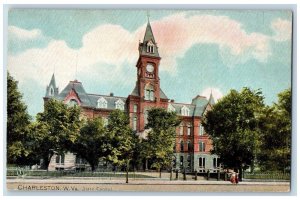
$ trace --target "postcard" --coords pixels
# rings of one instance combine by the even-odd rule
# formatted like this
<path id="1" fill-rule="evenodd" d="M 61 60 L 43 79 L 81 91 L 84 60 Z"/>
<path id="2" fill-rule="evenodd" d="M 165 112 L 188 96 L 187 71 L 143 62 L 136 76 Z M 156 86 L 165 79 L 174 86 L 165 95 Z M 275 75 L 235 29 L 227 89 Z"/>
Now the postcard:
<path id="1" fill-rule="evenodd" d="M 104 192 L 127 191 L 150 192 L 290 192 L 291 169 L 292 85 L 292 24 L 293 14 L 291 10 L 206 10 L 138 9 L 134 10 L 100 9 L 11 8 L 8 12 L 7 41 L 7 83 L 6 186 L 8 191 L 37 192 L 50 192 L 57 191 L 72 192 L 79 191 Z"/>

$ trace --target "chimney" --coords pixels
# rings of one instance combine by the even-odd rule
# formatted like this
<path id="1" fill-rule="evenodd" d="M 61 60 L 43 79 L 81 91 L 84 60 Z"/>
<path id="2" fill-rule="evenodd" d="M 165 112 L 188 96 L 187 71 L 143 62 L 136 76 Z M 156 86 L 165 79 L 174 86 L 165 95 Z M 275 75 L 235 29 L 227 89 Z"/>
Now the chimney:
<path id="1" fill-rule="evenodd" d="M 114 96 L 114 92 L 113 94 L 111 91 L 110 96 Z"/>

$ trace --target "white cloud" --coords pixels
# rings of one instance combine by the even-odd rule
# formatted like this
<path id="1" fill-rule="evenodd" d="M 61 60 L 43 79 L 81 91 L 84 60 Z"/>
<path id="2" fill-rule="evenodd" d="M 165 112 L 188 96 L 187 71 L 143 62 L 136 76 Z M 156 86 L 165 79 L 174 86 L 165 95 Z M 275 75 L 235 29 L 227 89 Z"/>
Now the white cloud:
<path id="1" fill-rule="evenodd" d="M 201 94 L 201 96 L 205 96 L 208 100 L 209 99 L 211 92 L 212 94 L 212 95 L 216 103 L 220 98 L 222 98 L 224 96 L 220 89 L 218 88 L 211 87 L 204 89 Z"/>
<path id="2" fill-rule="evenodd" d="M 272 22 L 271 26 L 275 33 L 275 35 L 273 37 L 274 40 L 277 41 L 283 41 L 290 40 L 292 35 L 292 21 L 284 20 L 280 18 L 278 18 Z"/>
<path id="3" fill-rule="evenodd" d="M 122 64 L 127 63 L 127 66 L 134 68 L 138 57 L 138 41 L 143 39 L 146 23 L 133 32 L 129 32 L 121 26 L 108 24 L 97 27 L 84 35 L 82 40 L 83 46 L 79 49 L 73 49 L 68 47 L 64 41 L 52 40 L 46 48 L 35 48 L 29 49 L 17 55 L 8 55 L 8 69 L 20 82 L 33 79 L 44 87 L 49 83 L 49 80 L 55 68 L 55 72 L 60 88 L 64 87 L 68 81 L 74 79 L 77 65 L 77 73 L 98 73 L 101 80 L 105 82 L 117 77 L 117 80 L 128 80 L 123 70 L 129 70 L 122 68 Z M 176 74 L 177 64 L 177 59 L 183 57 L 188 50 L 194 45 L 200 43 L 218 44 L 220 50 L 220 54 L 227 66 L 243 63 L 250 59 L 255 59 L 261 62 L 265 62 L 272 53 L 269 44 L 270 36 L 264 35 L 260 33 L 246 33 L 243 28 L 242 24 L 225 16 L 219 16 L 205 15 L 188 17 L 183 13 L 172 15 L 156 21 L 151 22 L 153 32 L 159 47 L 160 56 L 162 57 L 160 70 Z M 36 29 L 30 31 L 11 26 L 9 26 L 9 33 L 20 39 L 32 39 L 42 36 L 41 31 Z M 279 19 L 271 24 L 273 28 L 277 33 L 276 40 L 280 40 L 287 39 L 286 35 L 289 29 L 287 22 L 283 20 Z M 137 77 L 133 76 L 132 81 Z"/>
<path id="4" fill-rule="evenodd" d="M 36 39 L 43 36 L 41 30 L 37 29 L 29 30 L 24 29 L 14 26 L 8 26 L 8 35 L 9 37 L 21 40 L 31 40 Z"/>

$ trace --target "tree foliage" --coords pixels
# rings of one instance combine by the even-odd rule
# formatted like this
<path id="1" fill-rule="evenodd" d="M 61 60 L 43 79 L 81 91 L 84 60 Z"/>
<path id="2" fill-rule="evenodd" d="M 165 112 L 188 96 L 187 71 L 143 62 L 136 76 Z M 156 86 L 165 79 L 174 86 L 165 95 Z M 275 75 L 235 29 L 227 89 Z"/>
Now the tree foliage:
<path id="1" fill-rule="evenodd" d="M 258 116 L 261 112 L 264 106 L 262 93 L 259 91 L 252 91 L 248 88 L 244 88 L 239 92 L 235 90 L 231 90 L 229 94 L 222 98 L 206 115 L 203 123 L 205 130 L 210 136 L 213 142 L 214 149 L 211 152 L 220 156 L 220 160 L 224 165 L 224 167 L 239 169 L 246 166 L 253 164 L 254 159 L 259 146 L 259 139 Z"/>
<path id="2" fill-rule="evenodd" d="M 135 146 L 136 137 L 130 127 L 129 123 L 129 119 L 127 115 L 123 112 L 122 111 L 117 109 L 111 112 L 108 119 L 108 124 L 107 129 L 111 142 L 111 150 L 110 154 L 108 158 L 112 163 L 117 165 L 120 166 L 128 168 L 133 155 L 133 150 Z"/>
<path id="3" fill-rule="evenodd" d="M 44 162 L 42 167 L 46 169 L 49 163 L 52 156 L 55 152 L 62 153 L 71 149 L 72 146 L 76 140 L 79 135 L 79 131 L 81 127 L 82 123 L 80 119 L 80 108 L 77 106 L 68 106 L 62 102 L 52 99 L 50 99 L 45 103 L 44 108 L 44 112 L 38 113 L 36 118 L 36 122 L 32 128 L 32 134 L 38 139 L 36 142 L 37 148 L 40 155 Z"/>
<path id="4" fill-rule="evenodd" d="M 262 141 L 258 155 L 258 162 L 262 170 L 275 170 L 284 171 L 290 167 L 291 149 L 291 91 L 292 90 L 288 89 L 278 94 L 279 100 L 273 106 L 269 106 L 265 108 L 263 113 L 260 117 L 261 141 Z"/>
<path id="5" fill-rule="evenodd" d="M 7 77 L 7 162 L 10 164 L 20 164 L 18 165 L 30 164 L 30 158 L 28 157 L 31 152 L 30 145 L 31 137 L 29 133 L 30 117 L 27 111 L 27 107 L 22 100 L 22 95 L 18 89 L 18 82 L 14 80 L 14 79 L 8 72 Z"/>
<path id="6" fill-rule="evenodd" d="M 110 148 L 110 144 L 108 132 L 106 130 L 104 126 L 103 121 L 101 118 L 95 118 L 93 119 L 88 119 L 83 126 L 80 131 L 79 135 L 75 141 L 73 147 L 72 146 L 73 151 L 78 157 L 83 158 L 89 163 L 92 169 L 92 171 L 94 171 L 98 165 L 99 161 L 99 159 L 107 156 L 109 152 Z"/>
<path id="7" fill-rule="evenodd" d="M 172 163 L 172 157 L 175 143 L 176 131 L 176 127 L 181 123 L 177 116 L 175 112 L 168 112 L 164 109 L 160 108 L 154 108 L 149 110 L 148 117 L 148 123 L 146 126 L 147 129 L 150 129 L 145 144 L 145 155 L 153 159 L 153 163 L 151 167 L 153 167 L 160 170 L 165 167 L 170 167 Z"/>

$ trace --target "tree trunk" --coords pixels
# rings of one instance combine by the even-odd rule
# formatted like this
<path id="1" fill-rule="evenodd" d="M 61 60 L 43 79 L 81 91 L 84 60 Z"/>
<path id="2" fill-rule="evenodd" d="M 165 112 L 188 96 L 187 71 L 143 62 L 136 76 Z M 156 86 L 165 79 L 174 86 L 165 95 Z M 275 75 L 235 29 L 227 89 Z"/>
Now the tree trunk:
<path id="1" fill-rule="evenodd" d="M 160 167 L 159 169 L 159 178 L 163 177 L 162 176 L 162 171 Z"/>
<path id="2" fill-rule="evenodd" d="M 51 154 L 49 159 L 49 155 L 44 155 L 43 158 L 43 162 L 41 168 L 47 170 L 48 172 L 48 167 L 51 160 L 52 155 Z"/>
<path id="3" fill-rule="evenodd" d="M 145 164 L 145 171 L 149 170 L 148 169 L 148 159 L 146 157 Z"/>
<path id="4" fill-rule="evenodd" d="M 129 161 L 127 161 L 126 168 L 126 183 L 128 183 L 129 173 Z"/>

